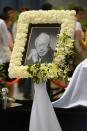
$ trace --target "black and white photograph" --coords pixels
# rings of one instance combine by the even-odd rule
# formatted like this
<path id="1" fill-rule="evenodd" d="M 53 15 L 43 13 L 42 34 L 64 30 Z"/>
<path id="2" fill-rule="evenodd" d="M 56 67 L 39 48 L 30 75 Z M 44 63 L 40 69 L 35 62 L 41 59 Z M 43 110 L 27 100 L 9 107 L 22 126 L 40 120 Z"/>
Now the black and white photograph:
<path id="1" fill-rule="evenodd" d="M 54 55 L 55 47 L 56 49 L 57 39 L 57 35 L 60 29 L 59 27 L 32 27 L 30 33 L 30 37 L 29 37 L 30 39 L 28 41 L 26 53 L 25 57 L 25 61 L 24 63 L 25 65 L 29 65 L 41 63 L 52 63 Z"/>

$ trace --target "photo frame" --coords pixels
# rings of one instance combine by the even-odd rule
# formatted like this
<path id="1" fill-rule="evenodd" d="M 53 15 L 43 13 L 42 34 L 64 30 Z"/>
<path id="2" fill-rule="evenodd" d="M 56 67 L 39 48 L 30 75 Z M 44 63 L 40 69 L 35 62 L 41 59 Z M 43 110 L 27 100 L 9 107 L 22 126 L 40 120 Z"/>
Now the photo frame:
<path id="1" fill-rule="evenodd" d="M 23 64 L 25 65 L 29 65 L 37 63 L 37 64 L 46 63 L 52 63 L 54 54 L 56 48 L 57 40 L 56 42 L 57 38 L 57 35 L 60 31 L 60 24 L 30 24 L 29 26 L 27 38 L 26 45 L 23 57 Z M 43 48 L 47 46 L 48 43 L 48 47 L 45 49 Z M 37 45 L 36 43 L 37 40 Z M 30 36 L 32 37 L 29 37 Z"/>
<path id="2" fill-rule="evenodd" d="M 37 11 L 30 11 L 24 12 L 20 15 L 17 26 L 17 33 L 15 42 L 13 50 L 11 57 L 9 69 L 9 76 L 12 78 L 19 77 L 24 78 L 28 78 L 28 77 L 32 78 L 36 80 L 43 81 L 47 81 L 45 80 L 53 78 L 52 79 L 56 78 L 64 80 L 67 79 L 67 73 L 68 73 L 70 69 L 69 66 L 73 63 L 73 59 L 72 59 L 74 51 L 74 47 L 73 42 L 74 42 L 73 38 L 75 23 L 75 11 L 63 10 L 52 10 L 44 11 L 41 10 Z M 41 24 L 43 28 L 49 28 L 50 26 L 54 28 L 54 25 L 59 25 L 57 26 L 61 28 L 60 29 L 56 35 L 56 45 L 52 62 L 34 63 L 27 65 L 28 64 L 24 64 L 25 55 L 27 51 L 26 49 L 28 41 L 31 39 L 32 35 L 31 30 L 29 33 L 29 30 L 32 25 L 33 25 L 39 28 Z"/>

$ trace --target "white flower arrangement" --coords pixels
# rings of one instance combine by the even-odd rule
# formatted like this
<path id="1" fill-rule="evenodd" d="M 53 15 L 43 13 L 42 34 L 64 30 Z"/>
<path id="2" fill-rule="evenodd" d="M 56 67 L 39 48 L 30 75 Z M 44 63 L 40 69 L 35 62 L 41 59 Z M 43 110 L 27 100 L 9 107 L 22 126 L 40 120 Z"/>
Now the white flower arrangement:
<path id="1" fill-rule="evenodd" d="M 12 79 L 13 78 L 17 77 L 26 78 L 30 77 L 36 80 L 42 81 L 46 81 L 48 79 L 53 78 L 51 79 L 56 78 L 64 80 L 67 79 L 67 74 L 69 70 L 69 66 L 73 61 L 74 60 L 69 58 L 72 56 L 73 56 L 73 48 L 74 48 L 73 44 L 73 40 L 72 38 L 74 33 L 75 21 L 75 11 L 71 11 L 67 10 L 66 11 L 62 10 L 54 10 L 44 11 L 40 10 L 38 11 L 28 11 L 21 14 L 18 21 L 17 29 L 17 33 L 13 51 L 11 57 L 9 71 L 9 75 Z M 44 64 L 46 63 L 39 64 L 35 64 L 28 66 L 26 66 L 22 65 L 23 53 L 25 50 L 25 45 L 27 40 L 27 36 L 29 25 L 30 23 L 34 24 L 38 24 L 40 23 L 44 24 L 49 23 L 49 24 L 56 23 L 61 24 L 61 29 L 59 34 L 57 34 L 57 42 L 56 49 L 52 63 Z"/>

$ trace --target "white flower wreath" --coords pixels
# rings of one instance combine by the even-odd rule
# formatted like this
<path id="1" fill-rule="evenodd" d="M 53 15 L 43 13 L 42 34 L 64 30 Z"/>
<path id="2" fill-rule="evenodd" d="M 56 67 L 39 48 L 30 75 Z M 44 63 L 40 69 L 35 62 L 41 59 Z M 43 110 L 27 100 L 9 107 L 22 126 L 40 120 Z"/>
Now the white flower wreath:
<path id="1" fill-rule="evenodd" d="M 75 24 L 75 11 L 71 11 L 67 10 L 66 11 L 62 10 L 54 10 L 44 11 L 40 10 L 38 11 L 28 11 L 21 14 L 18 21 L 17 29 L 17 33 L 13 51 L 11 57 L 9 71 L 9 75 L 12 79 L 13 78 L 17 77 L 26 78 L 30 77 L 36 80 L 43 81 L 45 81 L 50 78 L 56 78 L 64 80 L 67 79 L 67 74 L 70 69 L 69 70 L 69 65 L 72 64 L 73 60 L 72 58 L 74 50 L 73 52 L 73 48 L 74 49 L 72 36 L 73 36 Z M 57 34 L 57 42 L 55 54 L 52 63 L 44 64 L 46 63 L 39 64 L 35 64 L 28 66 L 26 66 L 22 65 L 23 53 L 25 50 L 25 46 L 27 39 L 28 28 L 30 23 L 34 24 L 38 24 L 40 23 L 44 24 L 49 23 L 49 24 L 56 23 L 61 24 L 61 29 L 59 34 Z"/>

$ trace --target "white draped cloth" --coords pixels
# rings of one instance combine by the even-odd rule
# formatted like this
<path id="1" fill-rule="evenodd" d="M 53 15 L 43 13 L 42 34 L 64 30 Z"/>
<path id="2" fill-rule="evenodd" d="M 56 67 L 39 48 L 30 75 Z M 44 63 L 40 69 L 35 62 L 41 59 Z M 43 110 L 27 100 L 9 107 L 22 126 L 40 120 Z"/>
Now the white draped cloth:
<path id="1" fill-rule="evenodd" d="M 30 121 L 29 131 L 62 131 L 57 118 L 54 111 L 52 104 L 50 101 L 50 100 L 47 93 L 46 87 L 46 83 L 42 83 L 36 84 L 36 83 L 34 84 L 35 92 L 33 103 L 31 114 Z"/>
<path id="2" fill-rule="evenodd" d="M 68 86 L 65 91 L 61 98 L 58 100 L 52 103 L 54 107 L 67 108 L 73 107 L 81 105 L 82 106 L 87 106 L 87 59 L 86 59 L 80 63 L 75 70 L 71 79 Z"/>

